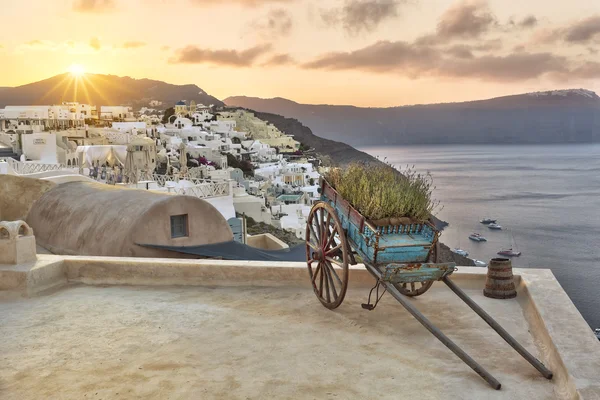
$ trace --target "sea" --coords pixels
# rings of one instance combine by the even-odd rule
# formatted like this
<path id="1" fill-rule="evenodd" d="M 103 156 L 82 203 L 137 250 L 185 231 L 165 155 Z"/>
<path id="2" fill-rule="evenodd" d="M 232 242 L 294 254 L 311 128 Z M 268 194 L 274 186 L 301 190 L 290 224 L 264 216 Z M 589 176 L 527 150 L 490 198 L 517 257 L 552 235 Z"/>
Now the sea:
<path id="1" fill-rule="evenodd" d="M 441 202 L 443 208 L 435 215 L 450 224 L 442 232 L 441 241 L 452 248 L 460 248 L 468 251 L 470 258 L 488 261 L 501 249 L 510 247 L 523 253 L 512 259 L 514 267 L 551 269 L 562 286 L 591 328 L 600 328 L 600 144 L 562 144 L 558 145 L 476 145 L 364 147 L 359 149 L 401 169 L 410 166 L 420 172 L 431 172 L 435 188 L 433 197 Z M 496 218 L 504 230 L 494 232 L 478 221 L 485 217 Z M 474 242 L 468 239 L 469 234 L 479 232 L 487 238 L 487 242 Z"/>

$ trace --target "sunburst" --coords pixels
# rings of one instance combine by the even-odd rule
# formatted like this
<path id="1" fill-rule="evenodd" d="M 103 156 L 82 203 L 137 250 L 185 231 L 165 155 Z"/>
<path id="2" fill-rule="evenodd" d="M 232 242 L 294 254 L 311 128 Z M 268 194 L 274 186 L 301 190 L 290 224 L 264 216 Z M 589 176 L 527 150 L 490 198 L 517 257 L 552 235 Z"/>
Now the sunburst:
<path id="1" fill-rule="evenodd" d="M 85 70 L 83 66 L 80 64 L 73 64 L 68 68 L 68 72 L 70 72 L 73 76 L 78 77 L 80 77 L 84 75 L 85 74 Z"/>

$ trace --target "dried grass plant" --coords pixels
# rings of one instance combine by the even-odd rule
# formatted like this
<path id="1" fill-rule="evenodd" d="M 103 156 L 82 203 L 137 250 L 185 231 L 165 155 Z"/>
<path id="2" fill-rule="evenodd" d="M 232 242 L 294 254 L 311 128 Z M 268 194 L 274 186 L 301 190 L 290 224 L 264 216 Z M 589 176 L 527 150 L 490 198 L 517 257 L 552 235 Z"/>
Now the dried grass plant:
<path id="1" fill-rule="evenodd" d="M 440 204 L 432 199 L 433 185 L 433 179 L 430 173 L 422 174 L 415 171 L 414 166 L 398 171 L 389 165 L 381 164 L 353 163 L 343 169 L 339 168 L 331 169 L 324 176 L 331 185 L 364 216 L 372 221 L 405 217 L 409 218 L 414 221 L 426 221 L 432 216 Z"/>

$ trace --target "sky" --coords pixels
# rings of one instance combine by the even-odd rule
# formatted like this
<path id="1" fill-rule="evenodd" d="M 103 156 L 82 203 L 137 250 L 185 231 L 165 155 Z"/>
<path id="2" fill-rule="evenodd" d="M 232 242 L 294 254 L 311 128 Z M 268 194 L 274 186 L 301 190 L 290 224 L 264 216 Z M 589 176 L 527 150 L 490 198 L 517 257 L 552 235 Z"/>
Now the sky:
<path id="1" fill-rule="evenodd" d="M 87 72 L 156 79 L 176 84 L 195 84 L 220 99 L 236 95 L 288 98 L 302 103 L 325 104 L 345 104 L 373 107 L 474 100 L 527 92 L 571 88 L 586 88 L 600 93 L 600 0 L 222 0 L 41 0 L 17 1 L 1 0 L 2 27 L 0 35 L 0 87 L 22 85 L 63 73 L 74 64 L 81 65 Z"/>

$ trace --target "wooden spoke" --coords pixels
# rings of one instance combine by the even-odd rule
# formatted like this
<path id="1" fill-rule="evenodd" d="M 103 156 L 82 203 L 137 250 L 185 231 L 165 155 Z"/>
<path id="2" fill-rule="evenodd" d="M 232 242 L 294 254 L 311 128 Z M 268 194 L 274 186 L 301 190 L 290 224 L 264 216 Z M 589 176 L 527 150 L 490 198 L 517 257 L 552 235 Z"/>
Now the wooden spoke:
<path id="1" fill-rule="evenodd" d="M 326 266 L 323 269 L 324 275 L 326 296 L 326 300 L 328 303 L 331 302 L 330 294 L 329 279 L 329 278 Z"/>
<path id="2" fill-rule="evenodd" d="M 330 271 L 327 265 L 326 264 L 328 263 L 324 262 L 325 266 L 324 270 L 327 278 L 329 282 L 329 288 L 330 288 L 333 295 L 334 300 L 336 300 L 338 296 L 337 293 L 333 279 L 331 275 L 331 269 Z"/>
<path id="3" fill-rule="evenodd" d="M 331 273 L 336 279 L 339 284 L 339 285 L 343 285 L 342 281 L 336 272 L 334 268 L 328 260 L 327 261 L 326 259 L 325 264 L 329 269 L 329 270 Z"/>
<path id="4" fill-rule="evenodd" d="M 312 277 L 312 284 L 315 285 L 315 281 L 317 276 L 321 270 L 321 265 L 320 262 L 315 270 L 315 272 Z"/>
<path id="5" fill-rule="evenodd" d="M 324 214 L 324 209 L 322 208 L 318 211 L 320 211 L 320 243 L 322 246 L 324 241 L 325 243 L 325 237 L 324 239 L 325 233 Z"/>
<path id="6" fill-rule="evenodd" d="M 310 230 L 314 237 L 318 245 L 320 245 L 321 239 L 320 224 L 319 226 L 318 218 L 315 213 L 315 225 L 309 224 L 309 226 Z"/>
<path id="7" fill-rule="evenodd" d="M 329 234 L 331 234 L 330 235 L 324 248 L 327 249 L 335 242 L 335 238 L 337 231 L 335 227 L 334 228 Z"/>
<path id="8" fill-rule="evenodd" d="M 350 257 L 348 252 L 351 248 L 346 241 L 345 233 L 338 217 L 332 206 L 326 202 L 318 202 L 312 208 L 307 220 L 306 237 L 306 258 L 312 285 L 315 293 L 322 304 L 329 309 L 337 308 L 342 303 L 347 289 L 349 272 L 348 268 Z M 319 264 L 314 268 L 315 263 Z"/>
<path id="9" fill-rule="evenodd" d="M 322 267 L 321 270 L 319 281 L 320 279 L 319 288 L 319 297 L 321 297 L 322 299 L 323 293 L 323 285 L 324 281 L 323 276 L 324 276 Z M 321 264 L 318 265 L 321 266 Z"/>
<path id="10" fill-rule="evenodd" d="M 332 255 L 333 254 L 337 251 L 340 250 L 342 245 L 340 244 L 335 247 L 327 250 L 326 250 L 325 255 L 328 256 Z M 327 249 L 327 247 L 325 248 Z"/>
<path id="11" fill-rule="evenodd" d="M 334 258 L 330 257 L 326 257 L 326 260 L 341 267 L 343 267 L 344 262 L 342 261 L 335 260 Z"/>

